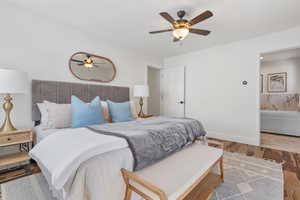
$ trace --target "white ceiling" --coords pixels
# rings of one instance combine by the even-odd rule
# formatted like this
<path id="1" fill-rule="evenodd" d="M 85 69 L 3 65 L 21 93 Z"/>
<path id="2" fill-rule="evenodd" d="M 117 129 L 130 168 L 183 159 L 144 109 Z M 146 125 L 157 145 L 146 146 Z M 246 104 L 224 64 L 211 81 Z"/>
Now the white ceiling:
<path id="1" fill-rule="evenodd" d="M 295 48 L 297 49 L 291 49 L 278 51 L 274 52 L 266 53 L 261 55 L 263 59 L 262 58 L 262 62 L 279 61 L 294 58 L 300 58 L 300 48 Z"/>
<path id="2" fill-rule="evenodd" d="M 226 43 L 250 38 L 269 33 L 279 31 L 300 25 L 300 0 L 80 0 L 7 0 L 15 5 L 37 13 L 85 31 L 98 37 L 110 43 L 144 53 L 150 56 L 156 56 L 165 57 Z M 158 12 L 167 11 L 174 17 L 179 9 L 185 9 L 188 13 L 187 19 L 190 19 L 206 10 L 211 10 L 215 16 L 195 26 L 195 28 L 209 29 L 213 32 L 207 37 L 190 34 L 182 43 L 173 43 L 171 33 L 165 33 L 154 35 L 147 34 L 151 31 L 169 28 L 170 24 L 159 16 Z"/>

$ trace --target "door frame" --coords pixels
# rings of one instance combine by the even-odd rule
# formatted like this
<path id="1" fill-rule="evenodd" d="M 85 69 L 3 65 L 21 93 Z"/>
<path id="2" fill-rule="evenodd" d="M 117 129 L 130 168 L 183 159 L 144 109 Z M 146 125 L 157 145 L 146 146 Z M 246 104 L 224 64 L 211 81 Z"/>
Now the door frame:
<path id="1" fill-rule="evenodd" d="M 156 69 L 160 71 L 160 79 L 161 77 L 161 70 L 164 68 L 160 67 L 159 67 L 151 65 L 147 65 L 146 67 L 145 74 L 145 84 L 149 85 L 148 84 L 148 80 L 149 82 L 148 78 L 149 68 L 151 68 Z M 160 115 L 161 113 L 161 82 L 160 85 L 160 99 L 159 97 L 160 105 Z M 146 103 L 147 110 L 147 114 L 148 112 L 148 100 L 147 98 L 147 105 Z"/>
<path id="2" fill-rule="evenodd" d="M 257 58 L 259 63 L 258 77 L 257 78 L 257 79 L 260 84 L 261 69 L 262 65 L 262 61 L 261 57 L 265 54 L 275 53 L 281 51 L 286 51 L 296 49 L 300 49 L 300 46 L 294 46 L 292 47 L 282 48 L 278 48 L 268 51 L 263 51 L 259 53 Z M 258 109 L 259 128 L 259 146 L 263 145 L 262 144 L 262 138 L 261 125 L 262 127 L 261 120 L 261 93 L 260 91 L 261 87 L 259 87 L 258 91 L 257 89 L 258 97 L 258 106 L 257 111 Z"/>

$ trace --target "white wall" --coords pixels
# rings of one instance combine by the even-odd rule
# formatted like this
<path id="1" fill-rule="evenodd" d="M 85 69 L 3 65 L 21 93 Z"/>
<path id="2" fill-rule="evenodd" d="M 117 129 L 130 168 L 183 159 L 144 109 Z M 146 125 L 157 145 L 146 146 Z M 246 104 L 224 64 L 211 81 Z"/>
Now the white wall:
<path id="1" fill-rule="evenodd" d="M 299 57 L 298 64 L 299 64 L 298 67 L 299 67 L 297 72 L 298 72 L 296 76 L 298 77 L 297 82 L 298 89 L 298 93 L 300 93 L 300 59 Z M 300 103 L 299 106 L 300 108 Z"/>
<path id="2" fill-rule="evenodd" d="M 263 81 L 264 93 L 268 93 L 267 86 L 267 78 L 268 74 L 276 73 L 287 72 L 287 93 L 299 93 L 300 91 L 300 58 L 291 58 L 289 59 L 281 60 L 269 61 L 265 61 L 261 63 L 261 73 L 264 77 Z"/>
<path id="3" fill-rule="evenodd" d="M 155 68 L 151 67 L 148 67 L 148 78 L 147 76 L 149 89 L 148 106 L 148 113 L 156 116 L 160 115 L 160 69 Z"/>
<path id="4" fill-rule="evenodd" d="M 117 75 L 115 80 L 107 84 L 112 85 L 128 86 L 130 87 L 136 84 L 145 84 L 146 80 L 145 76 L 147 65 L 158 66 L 162 65 L 162 61 L 158 60 L 134 53 L 120 47 L 114 47 L 100 40 L 95 36 L 85 34 L 79 30 L 68 26 L 34 14 L 29 11 L 18 8 L 1 1 L 0 10 L 0 19 L 1 29 L 0 36 L 0 68 L 13 68 L 28 72 L 29 78 L 33 79 L 63 81 L 74 82 L 83 82 L 73 77 L 68 68 L 68 60 L 72 54 L 78 51 L 84 51 L 110 58 L 116 66 L 117 70 Z M 31 97 L 30 92 L 26 95 L 16 95 L 14 101 L 15 107 L 12 114 L 14 124 L 18 127 L 29 127 L 32 125 L 31 118 Z M 2 123 L 3 115 L 2 108 L 0 111 L 0 120 Z M 1 104 L 4 102 L 1 97 Z"/>
<path id="5" fill-rule="evenodd" d="M 210 136 L 251 144 L 259 144 L 260 117 L 259 114 L 259 94 L 260 96 L 259 83 L 260 66 L 259 55 L 262 53 L 288 48 L 300 47 L 300 27 L 289 30 L 259 37 L 252 39 L 228 44 L 165 59 L 165 67 L 180 66 L 187 66 L 186 77 L 186 111 L 188 117 L 193 117 L 202 121 Z M 249 81 L 247 86 L 242 85 L 243 80 Z"/>

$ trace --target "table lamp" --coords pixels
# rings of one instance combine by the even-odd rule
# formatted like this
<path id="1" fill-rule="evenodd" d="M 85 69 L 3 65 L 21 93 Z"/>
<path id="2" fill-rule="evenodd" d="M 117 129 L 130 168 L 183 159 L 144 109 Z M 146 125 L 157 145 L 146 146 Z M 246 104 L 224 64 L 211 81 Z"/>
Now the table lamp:
<path id="1" fill-rule="evenodd" d="M 8 69 L 0 69 L 0 94 L 5 94 L 3 108 L 5 112 L 5 119 L 0 129 L 0 134 L 2 133 L 6 133 L 17 130 L 13 125 L 10 118 L 10 114 L 13 108 L 12 99 L 11 94 L 22 94 L 27 92 L 27 88 L 28 84 L 27 74 L 24 72 Z"/>
<path id="2" fill-rule="evenodd" d="M 149 87 L 146 85 L 137 85 L 135 86 L 134 87 L 134 95 L 135 97 L 139 97 L 140 98 L 139 102 L 140 106 L 140 112 L 138 114 L 139 118 L 140 117 L 144 116 L 143 109 L 143 97 L 148 97 L 149 95 Z"/>

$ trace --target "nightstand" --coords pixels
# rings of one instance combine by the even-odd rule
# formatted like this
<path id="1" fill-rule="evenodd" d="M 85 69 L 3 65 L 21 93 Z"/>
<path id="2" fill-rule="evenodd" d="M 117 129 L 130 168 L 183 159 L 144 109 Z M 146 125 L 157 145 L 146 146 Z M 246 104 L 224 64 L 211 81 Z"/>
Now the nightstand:
<path id="1" fill-rule="evenodd" d="M 19 152 L 9 154 L 2 156 L 0 156 L 0 167 L 8 166 L 9 165 L 16 164 L 30 160 L 30 155 L 29 157 L 28 153 L 32 147 L 33 141 L 33 132 L 30 130 L 25 130 L 27 129 L 23 130 L 18 130 L 6 133 L 0 133 L 0 147 L 3 147 L 13 145 L 19 145 Z"/>
<path id="2" fill-rule="evenodd" d="M 145 114 L 144 115 L 140 116 L 142 115 L 137 116 L 140 118 L 148 118 L 153 117 L 153 115 L 149 115 Z"/>

